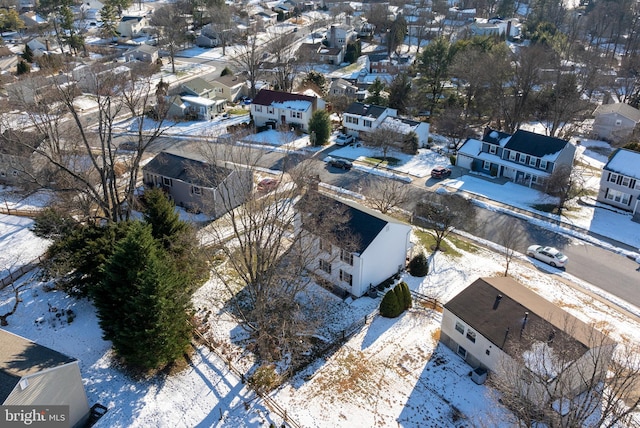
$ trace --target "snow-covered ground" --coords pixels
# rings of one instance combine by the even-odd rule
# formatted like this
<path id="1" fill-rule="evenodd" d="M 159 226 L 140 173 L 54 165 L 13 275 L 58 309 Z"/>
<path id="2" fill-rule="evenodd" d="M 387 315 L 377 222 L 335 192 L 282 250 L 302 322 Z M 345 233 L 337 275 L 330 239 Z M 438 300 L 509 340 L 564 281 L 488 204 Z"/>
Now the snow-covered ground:
<path id="1" fill-rule="evenodd" d="M 336 352 L 316 362 L 270 395 L 290 416 L 304 427 L 437 426 L 505 426 L 502 407 L 495 401 L 488 386 L 475 385 L 468 376 L 469 368 L 459 357 L 437 344 L 440 313 L 417 305 L 397 319 L 372 318 Z M 281 419 L 240 382 L 222 361 L 204 347 L 196 347 L 188 366 L 178 374 L 143 380 L 133 380 L 114 363 L 108 342 L 102 340 L 94 309 L 87 301 L 73 299 L 58 291 L 45 291 L 44 284 L 30 277 L 31 284 L 22 294 L 23 301 L 5 329 L 79 359 L 89 402 L 105 404 L 110 410 L 97 425 L 102 427 L 193 426 L 255 427 L 281 423 Z M 640 343 L 640 325 L 569 284 L 578 281 L 566 273 L 536 262 L 533 269 L 525 256 L 519 256 L 510 269 L 511 276 L 586 322 L 597 322 L 611 331 L 614 338 L 626 337 Z M 402 277 L 412 289 L 446 302 L 478 277 L 500 275 L 504 269 L 502 256 L 481 246 L 470 253 L 458 248 L 460 256 L 437 252 L 430 261 L 430 274 L 424 278 Z M 225 301 L 220 296 L 221 286 L 212 279 L 194 295 L 194 306 L 200 314 L 210 310 L 209 333 L 239 368 L 250 368 L 254 362 L 235 342 L 241 333 L 236 322 L 221 311 Z M 0 270 L 9 268 L 13 260 L 1 257 L 11 252 L 23 262 L 44 251 L 47 243 L 37 238 L 28 230 L 33 222 L 10 216 L 0 216 Z M 318 287 L 312 291 L 333 320 L 321 334 L 330 336 L 375 310 L 380 302 L 367 297 L 343 301 Z M 518 186 L 516 200 L 512 188 L 468 175 L 442 182 L 449 188 L 484 194 L 513 205 L 530 206 L 540 201 L 540 195 Z M 588 226 L 619 228 L 632 235 L 627 215 L 590 207 L 583 217 L 592 216 Z M 448 158 L 425 150 L 418 156 L 404 162 L 404 173 L 417 178 Z M 372 154 L 361 148 L 341 148 L 331 154 L 354 159 Z M 72 323 L 56 318 L 48 308 L 52 307 L 74 310 L 76 316 Z M 39 205 L 38 199 L 26 202 L 2 195 L 0 200 L 9 207 Z M 11 294 L 0 291 L 0 313 L 13 303 Z M 588 149 L 584 153 L 593 163 L 602 161 Z M 452 416 L 455 412 L 463 418 L 454 423 Z M 539 222 L 555 230 L 555 224 Z M 273 136 L 273 141 L 292 141 Z M 375 169 L 358 162 L 358 167 Z M 583 221 L 581 213 L 574 221 Z"/>

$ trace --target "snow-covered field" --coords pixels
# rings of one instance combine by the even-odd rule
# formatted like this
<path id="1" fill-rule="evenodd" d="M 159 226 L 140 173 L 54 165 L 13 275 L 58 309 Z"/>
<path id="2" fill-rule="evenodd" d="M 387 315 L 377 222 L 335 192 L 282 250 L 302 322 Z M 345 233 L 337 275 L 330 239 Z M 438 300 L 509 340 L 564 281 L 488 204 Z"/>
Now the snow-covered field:
<path id="1" fill-rule="evenodd" d="M 270 395 L 294 420 L 306 427 L 434 426 L 505 426 L 504 410 L 494 399 L 489 388 L 474 384 L 468 375 L 470 369 L 461 359 L 444 347 L 437 346 L 440 312 L 417 305 L 397 319 L 372 318 L 336 352 L 316 362 Z M 178 374 L 142 380 L 131 378 L 114 363 L 108 342 L 102 340 L 94 309 L 87 301 L 73 299 L 58 291 L 45 291 L 42 283 L 30 277 L 31 284 L 22 292 L 23 301 L 5 329 L 79 359 L 90 404 L 101 403 L 110 409 L 97 425 L 103 427 L 194 426 L 255 427 L 281 423 L 281 418 L 271 411 L 264 402 L 247 389 L 219 358 L 203 347 L 196 348 L 188 365 Z M 536 262 L 532 269 L 527 258 L 520 256 L 510 269 L 511 276 L 586 322 L 596 322 L 611 330 L 614 338 L 625 337 L 640 343 L 640 324 L 569 284 L 577 281 L 568 274 Z M 438 252 L 430 261 L 430 274 L 424 278 L 403 277 L 411 289 L 446 302 L 478 277 L 500 275 L 503 271 L 503 256 L 482 246 L 458 256 Z M 194 307 L 201 312 L 211 311 L 209 336 L 218 342 L 237 367 L 247 369 L 255 363 L 236 343 L 241 333 L 236 321 L 221 310 L 224 305 L 219 284 L 211 280 L 194 295 Z M 29 229 L 31 221 L 9 216 L 0 216 L 0 269 L 7 269 L 11 262 L 1 256 L 12 254 L 23 262 L 44 251 L 47 243 L 33 236 Z M 330 308 L 331 324 L 324 333 L 329 336 L 373 312 L 379 304 L 379 299 L 364 298 L 342 301 L 318 287 L 311 292 L 323 308 Z M 499 186 L 473 176 L 465 176 L 445 183 L 450 187 L 483 194 L 527 207 L 537 202 L 540 196 L 519 186 L 516 201 L 509 186 Z M 630 235 L 625 215 L 591 207 L 590 225 L 623 229 Z M 407 173 L 419 178 L 419 173 L 447 160 L 434 152 L 425 152 L 415 158 Z M 76 316 L 71 324 L 55 317 L 49 307 L 73 310 Z M 13 303 L 11 294 L 0 291 L 0 313 Z M 365 152 L 346 153 L 351 148 L 342 148 L 339 155 L 354 158 L 370 155 Z M 11 208 L 23 202 L 5 196 L 1 201 Z"/>

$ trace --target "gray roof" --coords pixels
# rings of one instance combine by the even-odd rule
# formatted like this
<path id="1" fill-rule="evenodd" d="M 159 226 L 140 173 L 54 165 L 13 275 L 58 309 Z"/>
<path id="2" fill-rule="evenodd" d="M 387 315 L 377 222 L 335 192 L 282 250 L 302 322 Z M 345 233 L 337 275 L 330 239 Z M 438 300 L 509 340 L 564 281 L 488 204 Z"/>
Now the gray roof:
<path id="1" fill-rule="evenodd" d="M 223 85 L 227 87 L 232 88 L 236 86 L 246 84 L 246 78 L 242 76 L 229 74 L 227 75 L 218 77 L 213 81 Z"/>
<path id="2" fill-rule="evenodd" d="M 568 143 L 568 141 L 557 138 L 518 129 L 511 137 L 504 147 L 506 149 L 513 150 L 522 153 L 528 154 L 533 156 L 540 157 L 557 153 L 564 149 Z"/>
<path id="3" fill-rule="evenodd" d="M 594 116 L 605 114 L 615 113 L 627 118 L 637 123 L 640 122 L 640 110 L 637 109 L 625 103 L 614 103 L 612 104 L 605 104 L 598 106 L 594 112 Z"/>
<path id="4" fill-rule="evenodd" d="M 315 221 L 323 222 L 323 217 L 336 215 L 336 219 L 329 220 L 336 223 L 328 232 L 329 236 L 323 236 L 339 247 L 344 247 L 345 242 L 349 244 L 350 251 L 362 254 L 385 227 L 389 223 L 403 224 L 402 222 L 353 202 L 344 200 L 339 200 L 321 193 L 311 191 L 296 205 L 303 211 L 310 211 L 313 217 L 311 224 Z M 309 210 L 305 210 L 305 206 L 309 206 Z M 340 217 L 346 220 L 340 222 Z"/>
<path id="5" fill-rule="evenodd" d="M 202 78 L 197 77 L 182 83 L 181 86 L 199 95 L 201 95 L 207 92 L 215 89 L 215 87 L 208 82 Z"/>
<path id="6" fill-rule="evenodd" d="M 493 277 L 478 279 L 450 300 L 444 307 L 498 347 L 510 354 L 517 349 L 527 349 L 535 341 L 547 342 L 552 332 L 557 339 L 563 338 L 579 345 L 575 346 L 576 358 L 583 354 L 591 347 L 613 342 L 608 340 L 599 332 L 521 284 L 508 277 Z M 502 296 L 496 305 L 498 295 Z"/>
<path id="7" fill-rule="evenodd" d="M 0 329 L 0 405 L 4 402 L 22 378 L 44 370 L 61 366 L 74 362 L 76 359 L 68 356 L 44 346 L 35 343 L 27 339 Z"/>
<path id="8" fill-rule="evenodd" d="M 366 104 L 359 102 L 354 102 L 346 109 L 344 113 L 354 114 L 357 115 L 378 118 L 388 107 L 374 105 Z"/>
<path id="9" fill-rule="evenodd" d="M 199 160 L 189 158 L 166 152 L 161 152 L 142 168 L 144 171 L 189 183 L 202 187 L 215 188 L 231 173 L 231 170 L 221 167 Z"/>

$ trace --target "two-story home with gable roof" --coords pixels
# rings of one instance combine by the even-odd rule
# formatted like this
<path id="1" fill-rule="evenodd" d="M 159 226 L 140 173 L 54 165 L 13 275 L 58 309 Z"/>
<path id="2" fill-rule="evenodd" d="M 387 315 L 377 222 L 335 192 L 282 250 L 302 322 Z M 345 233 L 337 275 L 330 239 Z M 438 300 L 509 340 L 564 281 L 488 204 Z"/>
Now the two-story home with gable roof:
<path id="1" fill-rule="evenodd" d="M 241 96 L 246 96 L 248 92 L 247 81 L 246 77 L 241 74 L 236 75 L 228 74 L 229 75 L 221 76 L 211 81 L 211 85 L 215 88 L 216 97 L 224 98 L 229 102 L 236 102 Z"/>
<path id="2" fill-rule="evenodd" d="M 245 170 L 236 168 L 231 169 L 209 163 L 203 160 L 166 152 L 161 152 L 142 168 L 144 185 L 162 188 L 169 195 L 176 205 L 195 211 L 203 211 L 215 217 L 220 216 L 243 203 L 253 187 L 253 176 L 250 170 Z"/>
<path id="3" fill-rule="evenodd" d="M 549 390 L 568 400 L 598 384 L 597 380 L 606 374 L 616 343 L 591 326 L 586 324 L 536 293 L 509 277 L 479 278 L 445 304 L 442 316 L 440 342 L 452 350 L 475 369 L 471 377 L 478 383 L 483 382 L 487 373 L 509 373 L 513 376 L 522 376 L 527 386 L 522 392 L 530 399 L 541 404 L 556 400 L 559 396 L 550 396 Z"/>
<path id="4" fill-rule="evenodd" d="M 623 141 L 631 136 L 640 121 L 640 110 L 637 109 L 625 103 L 614 103 L 612 104 L 603 104 L 597 107 L 593 114 L 595 118 L 592 128 L 597 137 L 609 141 L 617 142 Z"/>
<path id="5" fill-rule="evenodd" d="M 339 290 L 354 297 L 359 297 L 367 293 L 370 288 L 379 284 L 405 267 L 407 255 L 411 247 L 410 237 L 411 233 L 411 226 L 351 201 L 337 199 L 312 189 L 297 205 L 300 215 L 296 226 L 298 230 L 303 229 L 308 235 L 304 238 L 316 255 L 311 265 L 311 270 Z M 326 224 L 322 216 L 328 212 L 340 219 L 327 230 L 315 226 L 319 224 Z"/>
<path id="6" fill-rule="evenodd" d="M 183 117 L 201 120 L 208 120 L 212 119 L 217 115 L 224 112 L 227 99 L 217 96 L 216 87 L 202 78 L 197 77 L 182 83 L 178 89 L 179 94 L 174 94 L 168 99 L 169 103 L 169 107 L 167 113 L 167 117 L 172 118 L 181 118 Z"/>
<path id="7" fill-rule="evenodd" d="M 139 36 L 144 28 L 148 25 L 148 21 L 146 17 L 142 16 L 123 16 L 119 22 L 117 28 L 118 33 L 123 37 L 127 37 L 131 38 Z"/>
<path id="8" fill-rule="evenodd" d="M 495 177 L 505 177 L 516 183 L 531 187 L 542 188 L 545 182 L 560 165 L 572 167 L 576 150 L 568 141 L 519 129 L 512 135 L 487 128 L 481 141 L 470 137 L 457 152 L 456 165 L 478 172 L 488 174 Z"/>
<path id="9" fill-rule="evenodd" d="M 606 165 L 603 168 L 597 200 L 599 201 L 627 211 L 631 211 L 634 215 L 633 220 L 640 222 L 640 153 L 625 149 L 618 149 L 610 158 Z"/>
<path id="10" fill-rule="evenodd" d="M 317 110 L 321 110 L 325 109 L 325 102 L 322 98 L 299 94 L 262 89 L 253 100 L 251 106 L 251 115 L 257 127 L 268 126 L 275 128 L 279 126 L 286 126 L 297 127 L 308 132 L 308 123 L 313 113 Z"/>
<path id="11" fill-rule="evenodd" d="M 345 132 L 351 135 L 358 136 L 360 132 L 371 132 L 378 128 L 387 117 L 397 117 L 397 110 L 387 107 L 368 104 L 360 102 L 354 102 L 344 111 L 342 124 L 345 128 Z"/>

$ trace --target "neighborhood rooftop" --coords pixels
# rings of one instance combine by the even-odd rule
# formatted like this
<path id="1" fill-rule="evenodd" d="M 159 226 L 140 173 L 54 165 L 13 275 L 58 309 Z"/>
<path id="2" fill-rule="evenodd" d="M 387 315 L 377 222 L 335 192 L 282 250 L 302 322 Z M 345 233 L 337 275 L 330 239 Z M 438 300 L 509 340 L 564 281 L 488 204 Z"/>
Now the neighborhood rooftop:
<path id="1" fill-rule="evenodd" d="M 374 105 L 365 104 L 360 102 L 353 102 L 345 111 L 345 113 L 353 114 L 362 116 L 373 117 L 379 117 L 386 109 L 386 107 Z"/>
<path id="2" fill-rule="evenodd" d="M 611 157 L 603 169 L 631 177 L 640 177 L 640 153 L 638 152 L 625 149 L 618 149 Z"/>
<path id="3" fill-rule="evenodd" d="M 262 89 L 256 96 L 253 100 L 252 103 L 257 105 L 270 106 L 274 104 L 286 104 L 287 102 L 298 101 L 305 101 L 313 104 L 316 100 L 315 98 L 310 96 L 299 94 Z"/>
<path id="4" fill-rule="evenodd" d="M 506 144 L 505 148 L 532 155 L 538 157 L 542 157 L 560 152 L 568 143 L 566 140 L 519 129 L 511 137 Z"/>
<path id="5" fill-rule="evenodd" d="M 203 161 L 188 158 L 166 152 L 161 152 L 148 163 L 145 167 L 145 171 L 176 179 L 188 183 L 203 187 L 216 187 L 218 180 L 224 179 L 231 171 L 221 167 L 212 165 Z"/>

